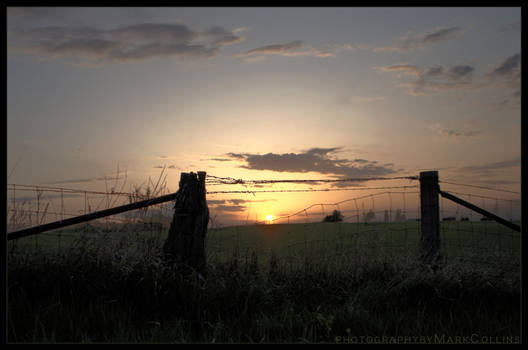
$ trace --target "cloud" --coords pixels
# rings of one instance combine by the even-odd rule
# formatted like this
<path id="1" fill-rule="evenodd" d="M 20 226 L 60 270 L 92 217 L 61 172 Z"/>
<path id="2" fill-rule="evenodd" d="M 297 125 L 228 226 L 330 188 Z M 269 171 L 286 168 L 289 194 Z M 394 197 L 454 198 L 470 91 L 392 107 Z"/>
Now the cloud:
<path id="1" fill-rule="evenodd" d="M 364 97 L 354 96 L 343 96 L 345 97 L 340 97 L 335 99 L 335 103 L 340 104 L 348 104 L 352 102 L 369 103 L 386 100 L 386 98 L 381 96 Z"/>
<path id="2" fill-rule="evenodd" d="M 385 46 L 375 47 L 367 45 L 361 45 L 358 47 L 365 49 L 369 49 L 375 52 L 407 52 L 413 50 L 420 49 L 432 44 L 442 41 L 452 39 L 462 31 L 462 27 L 455 26 L 453 27 L 443 28 L 439 27 L 429 31 L 419 34 L 414 34 L 411 32 L 399 38 L 394 44 Z"/>
<path id="3" fill-rule="evenodd" d="M 420 69 L 417 65 L 401 64 L 395 64 L 395 65 L 376 67 L 375 68 L 383 72 L 401 72 L 402 75 L 407 75 L 420 76 Z"/>
<path id="4" fill-rule="evenodd" d="M 11 49 L 50 58 L 72 58 L 92 62 L 102 63 L 117 62 L 134 62 L 157 58 L 205 58 L 214 57 L 225 46 L 240 42 L 244 38 L 235 33 L 218 26 L 211 27 L 203 31 L 195 31 L 182 24 L 142 23 L 106 30 L 102 30 L 89 27 L 76 28 L 64 27 L 44 27 L 17 29 L 13 33 L 22 40 Z"/>
<path id="5" fill-rule="evenodd" d="M 447 129 L 438 123 L 435 124 L 431 125 L 430 124 L 429 128 L 440 136 L 442 137 L 446 137 L 450 139 L 472 138 L 479 136 L 484 133 L 479 130 L 459 130 Z"/>
<path id="6" fill-rule="evenodd" d="M 328 174 L 340 177 L 354 177 L 381 176 L 396 172 L 392 168 L 377 165 L 377 162 L 364 160 L 358 161 L 337 158 L 333 155 L 343 149 L 340 147 L 332 148 L 313 148 L 303 152 L 297 153 L 286 153 L 282 154 L 268 153 L 263 155 L 246 153 L 228 153 L 227 156 L 234 160 L 246 162 L 238 167 L 253 170 L 267 170 L 279 172 L 295 172 L 299 173 L 312 172 L 317 172 L 321 174 Z"/>
<path id="7" fill-rule="evenodd" d="M 235 205 L 219 205 L 214 208 L 215 213 L 216 212 L 220 211 L 223 212 L 243 212 L 247 209 L 246 208 L 245 206 Z"/>
<path id="8" fill-rule="evenodd" d="M 231 203 L 235 205 L 239 205 L 247 203 L 263 202 L 276 201 L 276 199 L 268 199 L 256 200 L 236 199 L 224 199 L 216 200 L 208 199 L 207 201 L 208 205 L 215 206 L 220 205 L 224 205 L 230 203 Z"/>
<path id="9" fill-rule="evenodd" d="M 494 170 L 498 170 L 515 167 L 521 167 L 521 161 L 520 157 L 510 159 L 496 162 L 486 163 L 479 165 L 467 166 L 458 168 L 460 171 L 476 173 L 480 173 L 489 171 Z"/>
<path id="10" fill-rule="evenodd" d="M 467 65 L 458 65 L 445 67 L 440 65 L 435 65 L 427 68 L 423 68 L 417 65 L 403 64 L 397 64 L 388 66 L 374 67 L 376 69 L 383 72 L 399 72 L 398 78 L 403 78 L 407 76 L 417 77 L 411 81 L 400 83 L 396 86 L 406 88 L 411 95 L 420 96 L 456 89 L 467 88 L 471 87 L 472 77 L 475 70 L 474 67 Z"/>
<path id="11" fill-rule="evenodd" d="M 492 185 L 498 185 L 502 184 L 506 185 L 519 182 L 515 182 L 502 179 L 501 178 L 493 180 L 491 178 L 503 175 L 507 175 L 511 173 L 508 169 L 517 168 L 521 166 L 521 157 L 516 157 L 514 158 L 507 159 L 500 161 L 492 162 L 474 165 L 470 165 L 457 168 L 456 171 L 461 174 L 469 176 L 475 179 L 475 181 Z"/>
<path id="12" fill-rule="evenodd" d="M 485 88 L 514 89 L 514 93 L 502 98 L 500 102 L 494 102 L 493 106 L 504 106 L 510 104 L 510 98 L 515 98 L 520 97 L 521 59 L 519 54 L 515 54 L 504 59 L 489 69 L 487 73 L 475 76 L 476 69 L 470 65 L 464 64 L 447 66 L 437 65 L 426 67 L 405 63 L 396 64 L 385 66 L 376 66 L 372 68 L 382 72 L 394 72 L 398 73 L 397 77 L 402 80 L 411 77 L 415 77 L 415 79 L 407 80 L 399 83 L 395 86 L 402 88 L 406 88 L 409 94 L 416 96 L 426 96 L 451 90 L 459 89 L 472 90 Z"/>
<path id="13" fill-rule="evenodd" d="M 226 200 L 217 200 L 207 199 L 207 203 L 208 205 L 212 205 L 214 206 L 220 204 L 225 204 L 226 202 Z"/>
<path id="14" fill-rule="evenodd" d="M 208 160 L 221 162 L 232 161 L 232 159 L 228 158 L 209 158 L 211 159 L 206 159 Z"/>
<path id="15" fill-rule="evenodd" d="M 432 43 L 449 39 L 453 38 L 455 33 L 457 33 L 461 31 L 461 27 L 452 27 L 448 28 L 438 29 L 428 34 L 423 35 L 417 40 L 421 43 Z"/>
<path id="16" fill-rule="evenodd" d="M 300 40 L 297 40 L 283 44 L 272 44 L 259 47 L 234 55 L 238 58 L 245 58 L 249 61 L 260 61 L 270 55 L 274 55 L 290 57 L 306 56 L 323 58 L 332 57 L 336 57 L 337 53 L 343 50 L 352 50 L 351 46 L 347 44 L 342 45 L 336 44 L 332 44 L 319 47 L 313 47 Z"/>
<path id="17" fill-rule="evenodd" d="M 244 57 L 254 55 L 271 55 L 294 56 L 299 55 L 299 49 L 305 45 L 303 41 L 298 40 L 283 44 L 275 44 L 263 46 L 241 53 L 236 56 L 240 57 Z"/>
<path id="18" fill-rule="evenodd" d="M 521 71 L 520 67 L 521 59 L 520 54 L 515 54 L 505 59 L 494 67 L 492 70 L 487 73 L 487 77 L 493 80 L 497 80 L 506 81 L 516 80 L 520 79 Z"/>

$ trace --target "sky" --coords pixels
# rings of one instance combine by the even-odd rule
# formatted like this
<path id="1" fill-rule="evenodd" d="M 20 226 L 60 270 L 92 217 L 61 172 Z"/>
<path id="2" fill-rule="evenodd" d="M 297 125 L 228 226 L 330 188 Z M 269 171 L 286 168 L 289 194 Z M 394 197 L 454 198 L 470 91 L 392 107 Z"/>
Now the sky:
<path id="1" fill-rule="evenodd" d="M 111 180 L 126 182 L 126 191 L 164 175 L 168 190 L 177 191 L 180 172 L 204 171 L 213 176 L 249 179 L 330 179 L 411 176 L 427 170 L 438 170 L 441 180 L 520 192 L 521 138 L 520 85 L 521 9 L 513 7 L 371 8 L 340 7 L 296 8 L 152 8 L 12 7 L 7 9 L 7 166 L 8 184 L 29 184 L 104 191 Z M 284 215 L 318 202 L 333 203 L 360 195 L 361 191 L 335 191 L 327 193 L 283 193 L 251 195 L 209 195 L 210 206 L 221 220 Z M 464 188 L 471 193 L 487 193 L 499 198 L 519 198 L 518 194 L 490 192 Z M 308 188 L 304 185 L 273 185 L 275 189 Z M 372 187 L 379 184 L 371 180 L 358 185 Z"/>

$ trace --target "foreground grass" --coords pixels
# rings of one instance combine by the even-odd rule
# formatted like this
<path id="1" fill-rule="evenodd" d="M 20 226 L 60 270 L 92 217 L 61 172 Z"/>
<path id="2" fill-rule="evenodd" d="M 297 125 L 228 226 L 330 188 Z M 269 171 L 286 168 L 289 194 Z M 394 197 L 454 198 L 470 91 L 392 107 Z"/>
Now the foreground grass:
<path id="1" fill-rule="evenodd" d="M 470 269 L 460 264 L 449 265 L 437 273 L 424 272 L 411 264 L 375 262 L 350 269 L 345 261 L 340 267 L 327 268 L 324 261 L 307 261 L 293 267 L 274 255 L 264 262 L 258 254 L 251 254 L 243 259 L 234 256 L 227 261 L 211 261 L 205 277 L 182 266 L 177 268 L 166 266 L 156 253 L 160 248 L 155 246 L 130 254 L 122 254 L 120 248 L 84 240 L 61 252 L 18 250 L 8 255 L 8 342 L 131 342 L 167 343 L 178 342 L 341 342 L 367 340 L 366 336 L 382 341 L 380 337 L 405 337 L 414 343 L 427 336 L 446 341 L 464 336 L 473 341 L 517 341 L 520 333 L 520 284 L 517 266 L 499 266 L 494 269 Z"/>

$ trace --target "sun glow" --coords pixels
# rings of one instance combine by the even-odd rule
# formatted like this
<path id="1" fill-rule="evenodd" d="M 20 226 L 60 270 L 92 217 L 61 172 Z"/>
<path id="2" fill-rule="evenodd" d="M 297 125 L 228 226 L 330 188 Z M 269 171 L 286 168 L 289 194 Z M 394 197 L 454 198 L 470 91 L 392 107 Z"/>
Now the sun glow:
<path id="1" fill-rule="evenodd" d="M 270 223 L 273 221 L 273 216 L 271 214 L 267 214 L 266 217 L 266 221 Z"/>

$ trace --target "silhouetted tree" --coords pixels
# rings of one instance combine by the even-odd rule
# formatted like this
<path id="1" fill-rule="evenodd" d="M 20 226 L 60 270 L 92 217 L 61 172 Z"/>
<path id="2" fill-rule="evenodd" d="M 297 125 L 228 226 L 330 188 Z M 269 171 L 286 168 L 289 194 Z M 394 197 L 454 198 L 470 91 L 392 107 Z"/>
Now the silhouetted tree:
<path id="1" fill-rule="evenodd" d="M 365 214 L 362 215 L 364 215 L 363 219 L 365 223 L 370 222 L 368 221 L 373 221 L 375 218 L 375 214 L 372 210 L 368 210 L 370 211 Z"/>
<path id="2" fill-rule="evenodd" d="M 332 214 L 327 216 L 324 218 L 323 222 L 338 222 L 343 220 L 343 216 L 340 211 L 336 210 L 334 210 Z"/>

